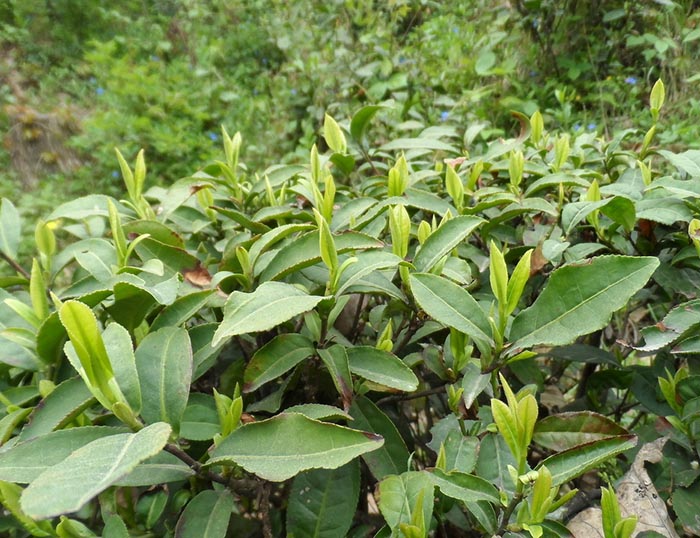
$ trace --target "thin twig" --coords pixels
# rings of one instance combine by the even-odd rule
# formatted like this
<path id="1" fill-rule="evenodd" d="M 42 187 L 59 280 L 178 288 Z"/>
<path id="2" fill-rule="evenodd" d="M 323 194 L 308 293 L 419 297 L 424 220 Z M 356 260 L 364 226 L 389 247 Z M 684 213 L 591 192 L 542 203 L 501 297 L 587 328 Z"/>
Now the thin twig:
<path id="1" fill-rule="evenodd" d="M 188 465 L 196 473 L 202 477 L 214 482 L 216 482 L 230 487 L 230 481 L 218 474 L 204 468 L 202 464 L 174 444 L 169 443 L 165 445 L 164 450 L 170 453 Z"/>
<path id="2" fill-rule="evenodd" d="M 30 273 L 21 266 L 13 259 L 7 255 L 3 252 L 0 252 L 0 257 L 6 261 L 9 265 L 24 277 L 29 280 L 31 277 Z"/>
<path id="3" fill-rule="evenodd" d="M 270 483 L 265 483 L 261 486 L 262 490 L 262 496 L 260 505 L 260 509 L 262 518 L 263 534 L 264 538 L 273 538 L 272 528 L 270 516 L 270 502 L 269 498 L 270 494 Z"/>
<path id="4" fill-rule="evenodd" d="M 417 392 L 406 394 L 401 394 L 393 395 L 382 398 L 375 403 L 378 406 L 389 403 L 412 400 L 444 392 L 446 383 L 445 384 L 429 389 Z"/>

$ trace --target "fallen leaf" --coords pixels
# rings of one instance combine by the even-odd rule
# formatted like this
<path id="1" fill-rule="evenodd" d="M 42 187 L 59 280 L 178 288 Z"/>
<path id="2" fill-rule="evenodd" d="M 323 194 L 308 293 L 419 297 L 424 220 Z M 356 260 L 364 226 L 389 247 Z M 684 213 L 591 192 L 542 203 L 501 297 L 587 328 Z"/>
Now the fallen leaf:
<path id="1" fill-rule="evenodd" d="M 616 494 L 620 507 L 621 517 L 637 516 L 638 520 L 634 531 L 635 535 L 647 531 L 652 531 L 669 538 L 679 538 L 667 511 L 665 503 L 656 490 L 644 466 L 645 462 L 658 463 L 663 459 L 662 449 L 669 438 L 664 437 L 643 446 L 635 458 L 631 468 L 623 477 L 615 488 Z M 602 513 L 600 508 L 594 507 L 577 514 L 567 525 L 569 529 L 576 538 L 604 538 L 602 527 Z"/>

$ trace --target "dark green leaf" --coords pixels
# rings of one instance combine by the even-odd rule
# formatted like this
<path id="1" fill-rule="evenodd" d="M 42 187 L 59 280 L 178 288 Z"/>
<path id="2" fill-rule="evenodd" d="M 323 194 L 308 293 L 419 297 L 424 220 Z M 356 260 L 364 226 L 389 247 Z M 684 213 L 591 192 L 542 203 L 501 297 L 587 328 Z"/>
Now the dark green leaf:
<path id="1" fill-rule="evenodd" d="M 213 450 L 208 464 L 236 463 L 248 471 L 270 481 L 283 481 L 294 476 L 303 471 L 316 468 L 335 469 L 347 463 L 358 456 L 381 447 L 384 439 L 377 435 L 310 419 L 298 413 L 280 414 L 270 419 L 244 425 L 225 438 L 218 447 Z"/>

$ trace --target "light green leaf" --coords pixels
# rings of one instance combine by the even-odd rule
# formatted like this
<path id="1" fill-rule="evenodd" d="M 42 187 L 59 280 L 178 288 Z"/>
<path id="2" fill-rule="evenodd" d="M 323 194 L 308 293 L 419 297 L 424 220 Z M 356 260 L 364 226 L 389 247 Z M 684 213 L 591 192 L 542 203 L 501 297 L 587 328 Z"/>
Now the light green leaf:
<path id="1" fill-rule="evenodd" d="M 118 385 L 128 404 L 136 414 L 141 410 L 141 393 L 140 386 L 131 337 L 126 329 L 117 323 L 110 323 L 102 334 L 103 341 Z"/>
<path id="2" fill-rule="evenodd" d="M 97 320 L 90 307 L 79 301 L 66 301 L 59 311 L 59 317 L 69 336 L 71 346 L 66 345 L 66 351 L 70 359 L 73 351 L 80 364 L 73 365 L 96 397 L 105 408 L 110 409 L 115 402 L 125 400 L 114 380 L 114 374 L 98 325 Z"/>
<path id="3" fill-rule="evenodd" d="M 384 441 L 377 435 L 310 419 L 298 413 L 283 414 L 273 418 L 245 425 L 230 434 L 211 454 L 209 465 L 229 463 L 236 463 L 248 471 L 270 481 L 284 481 L 303 471 L 314 468 L 335 469 L 363 454 L 381 447 Z"/>
<path id="4" fill-rule="evenodd" d="M 347 349 L 348 361 L 351 372 L 380 385 L 407 392 L 412 392 L 417 389 L 419 381 L 411 369 L 401 360 L 391 353 L 368 346 L 355 346 Z"/>
<path id="5" fill-rule="evenodd" d="M 633 435 L 620 435 L 622 436 L 611 437 L 587 443 L 553 455 L 541 461 L 537 467 L 546 466 L 552 475 L 552 486 L 559 486 L 597 466 L 620 453 L 634 447 L 637 443 L 637 437 Z"/>
<path id="6" fill-rule="evenodd" d="M 337 123 L 329 114 L 325 114 L 323 130 L 324 132 L 324 138 L 330 149 L 337 153 L 345 154 L 347 147 L 345 137 L 342 131 Z"/>
<path id="7" fill-rule="evenodd" d="M 307 404 L 300 404 L 289 407 L 284 410 L 285 413 L 299 413 L 311 419 L 326 421 L 349 420 L 353 420 L 353 417 L 349 414 L 341 409 L 334 406 L 323 404 L 316 404 L 311 403 Z"/>
<path id="8" fill-rule="evenodd" d="M 0 251 L 11 259 L 17 258 L 17 250 L 20 242 L 21 222 L 19 214 L 13 203 L 4 197 L 0 203 Z"/>
<path id="9" fill-rule="evenodd" d="M 427 272 L 431 270 L 439 260 L 449 253 L 462 242 L 480 225 L 485 221 L 481 218 L 470 216 L 461 216 L 450 219 L 446 222 L 437 230 L 431 234 L 416 254 L 413 262 L 417 272 Z"/>
<path id="10" fill-rule="evenodd" d="M 379 484 L 379 508 L 387 523 L 392 530 L 397 531 L 401 524 L 411 524 L 413 513 L 419 499 L 422 498 L 423 519 L 427 522 L 431 520 L 434 501 L 434 486 L 429 473 L 412 471 L 396 475 L 387 476 Z"/>
<path id="11" fill-rule="evenodd" d="M 64 460 L 49 468 L 32 481 L 21 497 L 21 508 L 33 519 L 44 519 L 79 510 L 84 504 L 132 470 L 142 461 L 158 453 L 166 443 L 171 432 L 170 426 L 164 423 L 158 423 L 147 427 L 134 434 L 119 434 L 95 440 L 72 453 Z"/>
<path id="12" fill-rule="evenodd" d="M 417 149 L 426 150 L 444 151 L 450 153 L 459 153 L 458 149 L 449 144 L 433 138 L 399 138 L 389 142 L 380 147 L 380 151 L 405 150 Z"/>
<path id="13" fill-rule="evenodd" d="M 442 493 L 450 497 L 466 502 L 488 501 L 497 505 L 500 501 L 498 490 L 488 481 L 480 477 L 456 471 L 446 473 L 438 469 L 432 469 L 430 475 L 435 486 L 439 488 Z"/>
<path id="14" fill-rule="evenodd" d="M 166 327 L 146 336 L 137 349 L 135 355 L 142 398 L 142 407 L 141 414 L 145 421 L 149 423 L 161 421 L 169 423 L 174 431 L 178 434 L 181 420 L 187 404 L 192 376 L 193 362 L 191 346 L 188 332 L 184 328 Z"/>
<path id="15" fill-rule="evenodd" d="M 54 536 L 52 525 L 48 522 L 36 522 L 25 514 L 20 507 L 20 496 L 22 492 L 22 488 L 18 485 L 5 482 L 0 482 L 0 502 L 5 508 L 21 525 L 25 529 L 33 536 L 38 537 Z"/>
<path id="16" fill-rule="evenodd" d="M 277 336 L 256 351 L 245 370 L 243 392 L 251 392 L 268 382 L 278 378 L 315 353 L 315 349 L 312 342 L 304 336 L 299 334 L 283 334 Z"/>
<path id="17" fill-rule="evenodd" d="M 417 302 L 423 310 L 435 320 L 470 336 L 481 350 L 490 348 L 492 344 L 491 329 L 487 316 L 473 297 L 465 290 L 445 278 L 426 273 L 412 274 L 410 278 L 412 292 Z"/>
<path id="18" fill-rule="evenodd" d="M 175 538 L 225 538 L 231 514 L 234 509 L 234 503 L 232 495 L 227 491 L 204 490 L 195 496 L 186 506 L 177 523 L 175 530 Z"/>
<path id="19" fill-rule="evenodd" d="M 268 330 L 291 319 L 296 316 L 313 308 L 325 297 L 309 295 L 292 285 L 280 282 L 264 282 L 253 293 L 233 292 L 228 299 L 225 306 L 223 319 L 213 338 L 212 345 L 216 346 L 221 340 L 237 335 Z"/>
<path id="20" fill-rule="evenodd" d="M 292 484 L 287 511 L 287 537 L 292 538 L 334 538 L 346 535 L 352 524 L 356 510 L 360 491 L 360 468 L 359 461 L 355 460 L 336 469 L 314 469 L 296 476 Z"/>
<path id="21" fill-rule="evenodd" d="M 537 345 L 563 345 L 571 343 L 579 336 L 588 334 L 604 327 L 614 312 L 624 306 L 637 291 L 643 287 L 659 264 L 659 259 L 648 257 L 602 256 L 580 265 L 569 265 L 554 271 L 543 291 L 532 306 L 519 313 L 513 322 L 510 335 L 514 349 L 527 348 Z"/>
<path id="22" fill-rule="evenodd" d="M 122 433 L 126 429 L 100 426 L 88 426 L 55 431 L 15 445 L 11 448 L 0 453 L 0 480 L 9 482 L 28 483 L 34 480 L 47 469 L 63 460 L 73 452 L 97 439 Z"/>
<path id="23" fill-rule="evenodd" d="M 118 480 L 114 485 L 122 487 L 139 487 L 160 485 L 172 482 L 184 481 L 194 476 L 194 472 L 190 467 L 175 456 L 162 450 L 161 452 L 139 464 L 130 472 Z"/>
<path id="24" fill-rule="evenodd" d="M 255 271 L 260 277 L 260 281 L 276 280 L 301 269 L 314 265 L 321 261 L 319 231 L 314 231 L 296 238 L 278 251 L 266 266 L 260 267 L 261 263 L 256 263 Z M 333 236 L 337 253 L 342 254 L 350 251 L 383 248 L 383 243 L 368 235 L 356 232 L 348 232 Z"/>

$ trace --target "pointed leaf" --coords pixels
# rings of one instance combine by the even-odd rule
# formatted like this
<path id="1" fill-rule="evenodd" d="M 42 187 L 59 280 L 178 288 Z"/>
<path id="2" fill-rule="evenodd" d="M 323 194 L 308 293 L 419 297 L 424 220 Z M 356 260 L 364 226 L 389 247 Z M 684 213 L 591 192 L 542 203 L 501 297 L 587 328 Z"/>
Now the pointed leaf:
<path id="1" fill-rule="evenodd" d="M 283 334 L 277 336 L 256 351 L 245 370 L 243 391 L 247 393 L 254 391 L 264 384 L 278 378 L 301 362 L 314 354 L 315 350 L 313 343 L 303 335 L 297 334 Z"/>
<path id="2" fill-rule="evenodd" d="M 391 475 L 382 480 L 378 485 L 379 497 L 378 501 L 379 508 L 387 523 L 393 530 L 397 530 L 401 524 L 411 524 L 413 517 L 413 511 L 417 505 L 417 501 L 422 498 L 423 521 L 431 521 L 434 501 L 434 487 L 430 475 L 426 472 L 404 472 L 400 475 Z"/>
<path id="3" fill-rule="evenodd" d="M 556 451 L 562 451 L 593 441 L 605 438 L 628 434 L 626 430 L 613 421 L 602 415 L 588 411 L 579 412 L 563 413 L 548 416 L 539 421 L 535 426 L 534 441 L 545 448 Z"/>
<path id="4" fill-rule="evenodd" d="M 11 201 L 3 198 L 0 204 L 0 251 L 11 259 L 17 258 L 17 251 L 20 241 L 21 223 L 19 213 Z"/>
<path id="5" fill-rule="evenodd" d="M 59 385 L 45 398 L 36 406 L 27 423 L 18 436 L 18 441 L 24 442 L 63 427 L 95 401 L 94 397 L 80 377 L 75 377 L 65 381 Z"/>
<path id="6" fill-rule="evenodd" d="M 605 461 L 637 445 L 637 437 L 633 435 L 622 435 L 620 436 L 598 440 L 555 454 L 541 461 L 537 468 L 545 465 L 552 475 L 552 486 L 559 486 L 571 480 L 596 467 Z"/>
<path id="7" fill-rule="evenodd" d="M 411 369 L 400 359 L 391 353 L 368 346 L 355 346 L 347 349 L 350 372 L 380 385 L 407 392 L 412 392 L 417 389 L 419 381 Z"/>
<path id="8" fill-rule="evenodd" d="M 450 497 L 466 502 L 487 501 L 496 504 L 500 502 L 499 492 L 491 483 L 484 479 L 473 475 L 455 471 L 446 473 L 438 469 L 432 469 L 430 475 L 435 486 L 439 488 L 442 493 Z"/>
<path id="9" fill-rule="evenodd" d="M 150 328 L 151 333 L 166 326 L 178 326 L 182 325 L 194 316 L 200 310 L 206 306 L 210 297 L 216 290 L 203 290 L 192 293 L 179 298 L 174 302 L 163 309 L 154 320 Z"/>
<path id="10" fill-rule="evenodd" d="M 465 290 L 445 278 L 426 273 L 412 274 L 410 278 L 412 292 L 417 302 L 423 310 L 435 320 L 470 336 L 480 348 L 490 347 L 492 340 L 490 336 L 491 330 L 487 316 L 473 297 Z"/>
<path id="11" fill-rule="evenodd" d="M 175 529 L 175 538 L 225 538 L 227 531 L 231 514 L 234 509 L 234 503 L 232 495 L 227 491 L 203 490 L 188 503 L 179 519 Z"/>
<path id="12" fill-rule="evenodd" d="M 354 420 L 352 424 L 358 428 L 381 435 L 384 439 L 384 444 L 377 450 L 364 454 L 363 458 L 374 477 L 378 480 L 392 474 L 400 474 L 408 468 L 409 453 L 404 441 L 391 419 L 370 400 L 363 396 L 356 396 L 349 411 Z"/>
<path id="13" fill-rule="evenodd" d="M 256 274 L 260 271 L 260 281 L 278 280 L 289 274 L 306 267 L 312 266 L 321 261 L 319 231 L 314 231 L 298 237 L 279 250 L 265 267 L 260 267 L 259 262 L 255 267 Z M 333 236 L 337 254 L 342 254 L 350 251 L 383 248 L 383 243 L 368 235 L 356 232 L 347 232 Z"/>
<path id="14" fill-rule="evenodd" d="M 413 262 L 417 272 L 429 272 L 435 265 L 435 264 L 462 242 L 481 224 L 486 221 L 480 218 L 471 216 L 458 216 L 446 222 L 437 230 L 431 234 L 416 254 Z"/>
<path id="15" fill-rule="evenodd" d="M 296 316 L 313 308 L 325 297 L 309 295 L 292 285 L 280 282 L 264 282 L 253 293 L 233 292 L 227 300 L 224 311 L 224 319 L 214 335 L 212 345 L 216 346 L 224 339 L 241 334 L 268 330 L 291 319 Z"/>
<path id="16" fill-rule="evenodd" d="M 33 481 L 21 496 L 21 508 L 33 519 L 44 519 L 79 510 L 84 504 L 132 470 L 142 461 L 158 453 L 165 445 L 171 432 L 170 426 L 164 423 L 158 423 L 147 427 L 134 434 L 119 434 L 96 440 L 75 451 L 64 460 L 46 470 Z"/>
<path id="17" fill-rule="evenodd" d="M 208 464 L 236 463 L 248 471 L 270 481 L 283 481 L 294 476 L 303 471 L 314 468 L 335 469 L 363 454 L 381 447 L 384 439 L 377 435 L 310 419 L 300 414 L 294 413 L 288 414 L 284 413 L 273 418 L 245 425 L 230 434 L 212 453 Z"/>
<path id="18" fill-rule="evenodd" d="M 93 441 L 103 437 L 115 435 L 124 432 L 124 428 L 118 428 L 98 426 L 88 426 L 55 431 L 15 445 L 11 448 L 0 453 L 0 480 L 9 482 L 26 483 L 31 482 L 47 469 L 63 460 L 73 452 Z"/>
<path id="19" fill-rule="evenodd" d="M 163 421 L 170 424 L 175 432 L 179 433 L 180 423 L 187 404 L 192 376 L 193 360 L 189 335 L 184 328 L 166 327 L 146 336 L 137 349 L 135 355 L 142 397 L 142 406 L 141 415 L 147 423 Z"/>
<path id="20" fill-rule="evenodd" d="M 352 389 L 353 385 L 349 367 L 348 358 L 345 347 L 340 345 L 335 345 L 327 349 L 319 349 L 318 354 L 328 370 L 335 386 L 341 396 L 346 411 L 350 405 L 352 397 Z"/>
<path id="21" fill-rule="evenodd" d="M 582 265 L 571 265 L 560 268 L 552 274 L 545 288 L 533 305 L 516 316 L 511 329 L 510 337 L 514 348 L 526 348 L 538 345 L 562 345 L 571 343 L 579 336 L 588 334 L 604 327 L 614 312 L 623 307 L 636 292 L 643 287 L 659 264 L 658 259 L 649 257 L 602 256 Z"/>
<path id="22" fill-rule="evenodd" d="M 286 528 L 288 538 L 335 538 L 341 536 L 346 536 L 352 524 L 357 507 L 360 489 L 360 470 L 359 461 L 355 460 L 336 469 L 316 469 L 305 472 L 295 477 L 289 497 Z"/>

